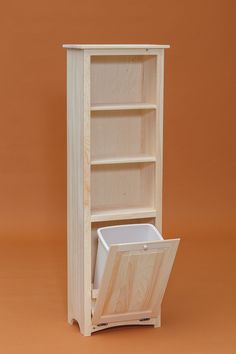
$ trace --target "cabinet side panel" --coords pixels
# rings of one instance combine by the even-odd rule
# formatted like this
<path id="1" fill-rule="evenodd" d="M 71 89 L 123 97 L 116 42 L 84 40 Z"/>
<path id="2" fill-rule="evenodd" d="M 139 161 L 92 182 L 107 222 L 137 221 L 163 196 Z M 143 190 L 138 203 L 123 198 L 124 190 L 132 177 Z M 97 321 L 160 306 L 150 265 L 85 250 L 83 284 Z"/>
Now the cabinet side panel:
<path id="1" fill-rule="evenodd" d="M 84 247 L 83 231 L 84 227 L 83 202 L 83 140 L 83 94 L 84 68 L 83 51 L 69 50 L 67 52 L 67 237 L 68 281 L 68 320 L 70 324 L 74 320 L 78 321 L 80 328 L 83 328 L 83 318 L 84 298 L 83 294 L 84 274 L 84 255 L 83 251 Z"/>
<path id="2" fill-rule="evenodd" d="M 156 226 L 161 233 L 162 231 L 162 205 L 163 183 L 163 101 L 164 79 L 164 50 L 159 48 L 157 58 L 157 102 L 158 106 L 156 118 L 156 169 L 155 173 L 156 183 L 155 200 L 157 216 L 156 219 Z"/>
<path id="3" fill-rule="evenodd" d="M 84 298 L 83 307 L 83 326 L 80 327 L 83 335 L 87 336 L 91 335 L 91 218 L 90 177 L 90 170 L 91 166 L 90 155 L 90 56 L 85 49 L 83 61 L 84 65 L 83 70 L 84 74 L 83 97 L 83 138 L 84 136 L 83 147 L 84 150 L 83 155 L 84 160 L 83 163 L 83 189 L 84 193 L 83 198 L 83 206 L 84 210 L 83 221 L 83 258 L 84 256 L 83 271 L 84 276 L 83 283 L 83 294 Z"/>

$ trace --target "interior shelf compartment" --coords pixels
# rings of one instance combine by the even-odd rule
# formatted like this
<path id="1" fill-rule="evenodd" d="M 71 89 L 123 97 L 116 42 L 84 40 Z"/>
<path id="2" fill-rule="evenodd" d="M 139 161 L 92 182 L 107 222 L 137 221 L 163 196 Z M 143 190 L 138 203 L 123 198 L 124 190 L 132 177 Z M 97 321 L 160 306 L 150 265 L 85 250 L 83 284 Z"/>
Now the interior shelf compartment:
<path id="1" fill-rule="evenodd" d="M 130 165 L 126 164 L 102 165 L 92 166 L 91 173 L 91 221 L 114 220 L 143 217 L 148 217 L 155 216 L 154 195 L 155 165 L 154 163 L 135 163 Z"/>
<path id="2" fill-rule="evenodd" d="M 141 103 L 156 104 L 156 57 L 152 55 L 124 55 L 120 56 L 113 55 L 109 56 L 91 56 L 91 106 L 97 107 L 99 105 L 122 104 L 120 105 L 128 104 Z"/>
<path id="3" fill-rule="evenodd" d="M 148 162 L 155 161 L 156 150 L 155 147 L 155 132 L 156 110 L 125 110 L 123 111 L 101 111 L 91 112 L 91 156 L 92 164 L 110 163 L 131 162 Z"/>

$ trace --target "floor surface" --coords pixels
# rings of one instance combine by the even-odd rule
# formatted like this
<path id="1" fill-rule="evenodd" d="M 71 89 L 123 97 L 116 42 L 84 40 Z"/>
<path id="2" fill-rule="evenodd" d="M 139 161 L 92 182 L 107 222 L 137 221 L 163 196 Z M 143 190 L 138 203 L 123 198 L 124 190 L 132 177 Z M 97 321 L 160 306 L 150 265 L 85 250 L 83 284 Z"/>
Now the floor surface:
<path id="1" fill-rule="evenodd" d="M 0 353 L 5 354 L 75 354 L 133 353 L 137 354 L 146 353 L 178 353 L 182 354 L 209 353 L 236 353 L 236 304 L 235 268 L 236 264 L 235 249 L 236 243 L 233 239 L 223 240 L 204 237 L 181 241 L 177 257 L 164 300 L 162 314 L 162 327 L 158 329 L 150 327 L 121 327 L 100 332 L 90 337 L 81 336 L 77 325 L 70 326 L 66 322 L 66 246 L 63 242 L 55 244 L 48 242 L 1 242 L 0 252 Z"/>

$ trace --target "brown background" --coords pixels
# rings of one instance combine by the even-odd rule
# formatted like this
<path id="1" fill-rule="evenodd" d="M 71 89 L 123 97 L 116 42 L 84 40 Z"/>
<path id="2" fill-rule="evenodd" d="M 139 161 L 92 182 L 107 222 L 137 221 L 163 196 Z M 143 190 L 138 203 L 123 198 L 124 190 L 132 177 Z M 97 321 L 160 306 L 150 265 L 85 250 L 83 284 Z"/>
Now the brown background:
<path id="1" fill-rule="evenodd" d="M 85 1 L 71 0 L 55 1 L 9 0 L 1 4 L 0 19 L 0 193 L 0 346 L 3 353 L 89 353 L 119 352 L 130 353 L 135 345 L 135 352 L 186 353 L 234 353 L 235 295 L 235 262 L 234 239 L 236 227 L 235 209 L 236 175 L 235 152 L 236 105 L 235 94 L 235 1 L 204 0 L 194 1 L 155 0 Z M 157 331 L 151 328 L 126 328 L 106 331 L 89 338 L 81 337 L 76 326 L 69 327 L 66 322 L 66 104 L 66 55 L 62 43 L 147 43 L 170 44 L 172 48 L 166 51 L 165 74 L 164 217 L 164 236 L 181 236 L 182 242 L 163 306 L 163 327 Z"/>

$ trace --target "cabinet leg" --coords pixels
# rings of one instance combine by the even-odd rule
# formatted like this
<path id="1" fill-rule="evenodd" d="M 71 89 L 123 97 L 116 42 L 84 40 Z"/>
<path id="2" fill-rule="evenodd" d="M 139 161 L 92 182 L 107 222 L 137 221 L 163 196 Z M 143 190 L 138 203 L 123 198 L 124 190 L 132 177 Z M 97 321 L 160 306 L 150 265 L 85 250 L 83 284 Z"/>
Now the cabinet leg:
<path id="1" fill-rule="evenodd" d="M 91 328 L 84 328 L 82 329 L 83 328 L 80 329 L 82 334 L 85 336 L 91 336 Z"/>
<path id="2" fill-rule="evenodd" d="M 74 319 L 69 317 L 68 318 L 68 323 L 71 325 L 73 325 Z"/>
<path id="3" fill-rule="evenodd" d="M 154 327 L 155 328 L 161 327 L 161 310 L 160 308 L 159 315 L 156 317 Z"/>
<path id="4" fill-rule="evenodd" d="M 67 320 L 67 322 L 71 325 L 72 325 L 74 321 L 74 317 L 72 315 L 70 311 L 70 309 L 68 309 Z"/>

